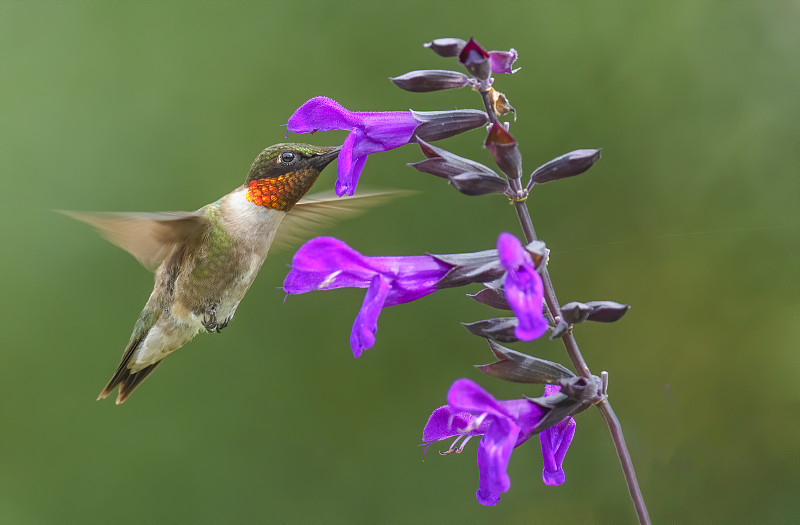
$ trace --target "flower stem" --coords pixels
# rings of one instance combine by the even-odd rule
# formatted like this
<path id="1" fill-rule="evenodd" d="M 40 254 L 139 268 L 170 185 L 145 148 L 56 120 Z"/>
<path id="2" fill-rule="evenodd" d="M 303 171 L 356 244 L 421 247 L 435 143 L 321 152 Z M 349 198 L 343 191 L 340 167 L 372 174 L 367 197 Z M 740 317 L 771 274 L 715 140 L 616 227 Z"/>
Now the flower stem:
<path id="1" fill-rule="evenodd" d="M 597 406 L 611 433 L 612 437 L 626 480 L 630 496 L 634 504 L 639 520 L 640 524 L 651 524 L 650 519 L 636 476 L 631 458 L 625 442 L 620 423 L 608 400 L 606 399 L 596 405 Z"/>
<path id="2" fill-rule="evenodd" d="M 604 391 L 603 398 L 597 406 L 609 429 L 640 524 L 650 525 L 651 521 L 636 477 L 632 461 L 626 445 L 620 423 L 609 402 Z M 523 191 L 519 178 L 509 178 L 509 184 L 513 194 L 517 198 L 512 198 L 523 232 L 528 243 L 538 239 L 525 200 L 528 191 Z M 591 379 L 592 375 L 580 351 L 576 339 L 570 329 L 561 339 L 571 360 L 579 375 Z M 549 310 L 550 321 L 555 323 L 562 318 L 560 306 L 546 265 L 541 273 L 544 289 L 545 301 Z M 491 97 L 491 85 L 488 79 L 480 81 L 477 89 L 481 95 L 490 122 L 499 123 Z"/>
<path id="3" fill-rule="evenodd" d="M 626 445 L 620 423 L 606 397 L 597 406 L 608 427 L 617 452 L 631 497 L 641 525 L 647 525 L 651 523 L 641 491 L 639 487 L 629 452 Z M 570 329 L 561 339 L 573 364 L 580 375 L 591 379 L 591 373 L 579 349 L 576 339 Z M 545 301 L 553 318 L 561 318 L 560 306 L 548 271 L 546 267 L 542 270 L 542 278 L 545 295 Z M 517 201 L 514 203 L 527 243 L 538 239 L 537 238 L 527 206 L 524 201 Z M 512 190 L 517 190 L 512 181 Z M 518 179 L 515 184 L 519 186 Z"/>
<path id="4" fill-rule="evenodd" d="M 604 393 L 604 398 L 597 406 L 609 429 L 640 524 L 649 525 L 651 521 L 636 477 L 632 461 L 626 445 L 620 423 Z M 524 198 L 525 196 L 519 179 L 510 178 L 509 183 L 513 194 L 520 198 L 513 201 L 523 232 L 528 243 L 538 239 Z M 592 376 L 587 364 L 582 355 L 571 329 L 561 339 L 572 362 L 579 375 L 588 378 Z M 562 317 L 559 303 L 546 265 L 542 272 L 545 299 L 549 312 L 550 321 L 554 323 Z M 479 89 L 488 115 L 491 122 L 498 122 L 497 116 L 490 95 L 488 83 L 483 81 Z"/>

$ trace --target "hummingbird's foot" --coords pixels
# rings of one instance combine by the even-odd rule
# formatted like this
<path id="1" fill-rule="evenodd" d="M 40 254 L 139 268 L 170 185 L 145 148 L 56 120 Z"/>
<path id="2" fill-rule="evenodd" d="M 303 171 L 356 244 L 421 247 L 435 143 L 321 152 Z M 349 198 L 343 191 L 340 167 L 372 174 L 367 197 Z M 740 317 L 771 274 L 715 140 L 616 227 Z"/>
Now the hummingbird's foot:
<path id="1" fill-rule="evenodd" d="M 214 305 L 207 307 L 202 324 L 206 330 L 210 333 L 219 333 L 220 329 L 217 319 L 216 312 L 216 307 Z"/>
<path id="2" fill-rule="evenodd" d="M 219 332 L 220 334 L 221 330 L 227 327 L 232 317 L 227 317 L 223 322 L 219 324 L 216 330 L 218 334 Z"/>

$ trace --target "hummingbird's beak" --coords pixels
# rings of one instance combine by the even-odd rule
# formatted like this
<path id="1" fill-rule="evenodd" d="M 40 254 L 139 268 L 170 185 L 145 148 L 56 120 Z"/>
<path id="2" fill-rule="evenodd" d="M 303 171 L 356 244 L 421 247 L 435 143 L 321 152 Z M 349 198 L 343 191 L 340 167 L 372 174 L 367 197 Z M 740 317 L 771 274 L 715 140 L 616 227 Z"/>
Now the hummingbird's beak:
<path id="1" fill-rule="evenodd" d="M 338 157 L 339 152 L 341 151 L 341 146 L 337 146 L 335 147 L 325 148 L 325 151 L 317 154 L 311 159 L 313 163 L 315 168 L 321 171 L 325 167 L 331 162 Z"/>

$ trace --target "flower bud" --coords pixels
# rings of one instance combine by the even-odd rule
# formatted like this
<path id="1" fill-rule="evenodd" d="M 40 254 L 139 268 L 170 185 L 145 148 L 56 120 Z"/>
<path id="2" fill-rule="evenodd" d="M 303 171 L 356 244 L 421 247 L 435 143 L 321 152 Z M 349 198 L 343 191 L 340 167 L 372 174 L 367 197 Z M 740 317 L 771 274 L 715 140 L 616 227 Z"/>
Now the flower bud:
<path id="1" fill-rule="evenodd" d="M 505 347 L 489 339 L 488 343 L 498 361 L 484 365 L 475 365 L 476 368 L 492 376 L 508 381 L 522 383 L 560 384 L 559 380 L 574 378 L 575 374 L 565 367 L 559 364 L 534 357 Z"/>
<path id="2" fill-rule="evenodd" d="M 452 267 L 445 275 L 436 282 L 436 287 L 439 289 L 466 285 L 471 283 L 492 281 L 498 279 L 504 274 L 505 270 L 500 263 L 497 250 L 485 250 L 479 252 L 437 255 L 428 254 L 432 257 Z"/>
<path id="3" fill-rule="evenodd" d="M 615 322 L 624 316 L 630 308 L 630 305 L 622 304 L 612 301 L 591 301 L 586 304 L 592 308 L 592 310 L 588 317 L 588 321 L 603 322 Z"/>
<path id="4" fill-rule="evenodd" d="M 413 92 L 429 92 L 447 89 L 459 88 L 467 85 L 469 78 L 464 74 L 459 72 L 446 70 L 418 70 L 406 73 L 397 77 L 390 77 L 390 80 L 396 85 L 402 89 Z"/>
<path id="5" fill-rule="evenodd" d="M 600 157 L 601 149 L 579 149 L 563 155 L 552 160 L 541 166 L 534 171 L 531 176 L 531 180 L 535 183 L 542 183 L 550 181 L 574 176 L 584 172 L 590 168 Z"/>
<path id="6" fill-rule="evenodd" d="M 493 170 L 482 164 L 459 156 L 441 148 L 429 144 L 423 140 L 418 138 L 417 140 L 423 153 L 428 158 L 422 161 L 406 164 L 420 171 L 441 177 L 448 178 L 464 173 L 478 173 L 487 177 L 500 178 Z"/>
<path id="7" fill-rule="evenodd" d="M 412 117 L 422 123 L 415 129 L 415 136 L 428 142 L 444 139 L 484 125 L 489 121 L 488 115 L 483 111 L 471 109 L 443 111 L 411 111 Z"/>
<path id="8" fill-rule="evenodd" d="M 569 324 L 573 324 L 585 321 L 588 317 L 592 310 L 592 308 L 586 304 L 578 302 L 571 302 L 561 306 L 562 319 Z"/>
<path id="9" fill-rule="evenodd" d="M 461 64 L 465 66 L 470 73 L 475 77 L 482 80 L 488 79 L 491 73 L 491 62 L 489 53 L 478 44 L 472 37 L 469 41 L 459 53 L 459 60 Z"/>
<path id="10" fill-rule="evenodd" d="M 466 294 L 479 303 L 498 309 L 505 310 L 511 310 L 502 287 L 495 287 L 491 283 L 483 289 L 475 294 Z M 501 282 L 497 284 L 501 286 Z"/>
<path id="11" fill-rule="evenodd" d="M 450 182 L 457 190 L 466 195 L 471 196 L 477 196 L 495 193 L 504 193 L 509 187 L 507 180 L 496 175 L 490 176 L 476 172 L 467 172 L 449 177 Z"/>
<path id="12" fill-rule="evenodd" d="M 437 147 L 432 146 L 423 140 L 418 138 L 422 151 L 428 158 L 419 162 L 413 162 L 406 164 L 420 171 L 448 179 L 455 189 L 466 195 L 485 195 L 491 193 L 504 193 L 508 187 L 508 182 L 483 164 L 464 158 Z"/>
<path id="13" fill-rule="evenodd" d="M 598 322 L 614 322 L 622 318 L 631 306 L 611 301 L 591 301 L 586 303 L 574 302 L 567 303 L 561 307 L 562 317 L 564 321 L 570 324 L 576 324 L 587 320 Z"/>
<path id="14" fill-rule="evenodd" d="M 440 38 L 424 44 L 423 45 L 443 57 L 453 57 L 458 56 L 467 43 L 464 40 L 456 38 Z"/>
<path id="15" fill-rule="evenodd" d="M 489 150 L 498 166 L 509 178 L 513 178 L 520 179 L 522 170 L 522 161 L 518 146 L 516 141 L 511 134 L 495 121 L 489 132 L 484 145 Z"/>
<path id="16" fill-rule="evenodd" d="M 503 317 L 477 321 L 470 323 L 461 323 L 468 331 L 474 335 L 501 342 L 510 343 L 520 341 L 515 335 L 515 331 L 518 321 L 516 317 Z"/>

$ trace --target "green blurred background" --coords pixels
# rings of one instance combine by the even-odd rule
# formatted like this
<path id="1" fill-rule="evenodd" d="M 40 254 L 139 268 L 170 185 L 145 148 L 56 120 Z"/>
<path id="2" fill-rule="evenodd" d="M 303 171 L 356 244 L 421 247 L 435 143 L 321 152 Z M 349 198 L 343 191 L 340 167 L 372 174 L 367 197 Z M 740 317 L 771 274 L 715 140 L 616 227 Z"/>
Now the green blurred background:
<path id="1" fill-rule="evenodd" d="M 283 138 L 287 116 L 312 95 L 328 95 L 352 110 L 480 108 L 478 96 L 468 91 L 416 95 L 395 89 L 386 78 L 414 69 L 456 67 L 420 45 L 439 36 L 475 37 L 489 49 L 518 49 L 520 72 L 496 80 L 519 112 L 512 129 L 521 144 L 527 171 L 558 155 L 582 147 L 604 147 L 603 159 L 583 177 L 539 187 L 529 202 L 538 231 L 553 251 L 550 267 L 561 301 L 614 299 L 634 306 L 618 324 L 583 326 L 576 333 L 593 372 L 610 371 L 612 393 L 654 522 L 787 523 L 800 521 L 798 506 L 798 73 L 798 2 L 335 2 L 29 2 L 2 0 L 0 4 L 0 106 L 2 346 L 0 380 L 0 523 L 378 522 L 621 523 L 635 519 L 608 433 L 596 411 L 583 413 L 566 464 L 567 484 L 544 487 L 537 441 L 515 451 L 509 468 L 513 488 L 494 509 L 476 504 L 476 442 L 459 456 L 420 455 L 421 428 L 454 379 L 471 377 L 502 399 L 539 392 L 481 375 L 470 365 L 492 361 L 487 346 L 457 324 L 495 315 L 454 289 L 383 311 L 376 347 L 354 361 L 347 340 L 364 292 L 349 290 L 292 297 L 284 304 L 280 286 L 292 251 L 274 252 L 223 335 L 202 335 L 174 356 L 123 406 L 93 400 L 116 366 L 137 315 L 152 289 L 152 277 L 133 258 L 54 210 L 193 210 L 240 185 L 256 153 Z M 437 179 L 403 166 L 422 157 L 417 148 L 409 147 L 370 157 L 361 181 L 365 187 L 421 190 L 321 233 L 338 236 L 369 255 L 443 253 L 492 248 L 500 231 L 520 232 L 513 213 L 502 197 L 467 198 Z M 490 163 L 478 131 L 439 143 L 456 152 Z M 517 348 L 566 363 L 560 343 L 543 340 Z M 340 144 L 344 132 L 315 135 L 317 144 Z M 334 171 L 329 168 L 316 187 L 332 188 Z"/>

